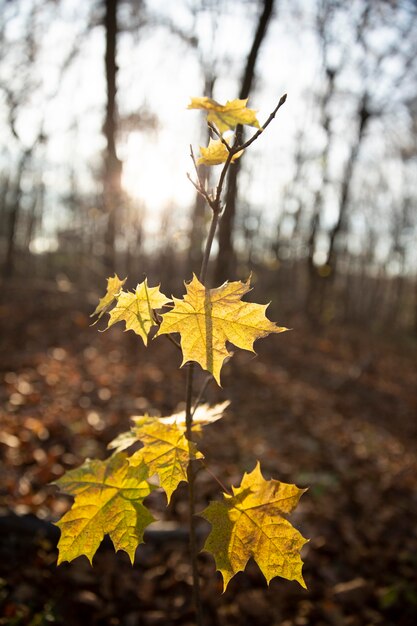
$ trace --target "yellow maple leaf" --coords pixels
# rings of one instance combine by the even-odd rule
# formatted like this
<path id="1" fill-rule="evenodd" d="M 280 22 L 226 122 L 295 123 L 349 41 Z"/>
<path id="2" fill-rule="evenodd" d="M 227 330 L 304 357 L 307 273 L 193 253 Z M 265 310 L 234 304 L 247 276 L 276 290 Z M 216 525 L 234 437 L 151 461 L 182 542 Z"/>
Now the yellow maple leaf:
<path id="1" fill-rule="evenodd" d="M 207 121 L 215 124 L 218 129 L 222 134 L 228 130 L 234 130 L 238 124 L 254 126 L 259 129 L 260 126 L 256 116 L 256 111 L 246 107 L 248 99 L 237 99 L 230 101 L 223 105 L 212 99 L 207 97 L 193 97 L 187 109 L 203 109 L 208 112 Z"/>
<path id="2" fill-rule="evenodd" d="M 257 563 L 265 577 L 268 584 L 273 577 L 278 576 L 299 582 L 301 586 L 306 587 L 302 574 L 302 561 L 300 557 L 300 550 L 307 541 L 288 521 L 285 516 L 293 511 L 305 489 L 300 489 L 293 485 L 274 480 L 264 480 L 258 463 L 252 472 L 244 475 L 240 487 L 232 487 L 233 495 L 224 494 L 224 502 L 211 502 L 201 515 L 212 524 L 212 529 L 203 548 L 212 553 L 215 559 L 217 569 L 222 573 L 225 590 L 232 576 L 244 570 L 248 561 L 252 557 Z"/>
<path id="3" fill-rule="evenodd" d="M 143 447 L 129 458 L 129 462 L 133 467 L 137 465 L 146 464 L 150 475 L 156 474 L 159 478 L 160 486 L 166 491 L 168 502 L 180 482 L 187 481 L 187 469 L 190 461 L 196 459 L 203 458 L 202 454 L 198 451 L 196 445 L 186 439 L 183 429 L 174 424 L 164 424 L 145 415 L 141 422 L 139 417 L 136 421 L 136 438 L 143 443 Z"/>
<path id="4" fill-rule="evenodd" d="M 197 164 L 202 164 L 211 166 L 216 165 L 223 163 L 228 159 L 229 152 L 224 144 L 220 139 L 214 140 L 211 137 L 209 144 L 207 148 L 200 146 L 200 150 L 201 156 L 197 159 Z M 243 154 L 243 150 L 238 152 L 232 157 L 231 161 L 233 162 Z"/>
<path id="5" fill-rule="evenodd" d="M 156 423 L 165 424 L 169 425 L 174 424 L 178 426 L 185 435 L 186 429 L 186 414 L 184 410 L 180 412 L 169 416 L 157 417 L 152 417 L 148 415 L 138 416 L 134 416 L 131 418 L 134 423 L 133 427 L 128 431 L 120 433 L 117 437 L 110 442 L 107 447 L 112 450 L 119 452 L 127 449 L 131 446 L 140 441 L 140 437 L 141 429 L 144 425 Z M 192 429 L 194 433 L 200 433 L 203 426 L 213 423 L 223 417 L 224 410 L 230 405 L 229 400 L 213 406 L 206 404 L 202 404 L 197 407 L 193 414 L 193 420 Z"/>
<path id="6" fill-rule="evenodd" d="M 101 318 L 104 313 L 108 310 L 115 300 L 119 294 L 123 286 L 127 279 L 120 280 L 116 273 L 114 276 L 107 279 L 107 289 L 105 295 L 100 299 L 98 304 L 95 310 L 90 317 L 93 317 L 94 315 L 98 315 L 97 321 Z"/>
<path id="7" fill-rule="evenodd" d="M 109 534 L 116 550 L 125 550 L 133 563 L 136 548 L 143 540 L 144 528 L 155 519 L 141 502 L 154 488 L 147 482 L 148 470 L 143 463 L 131 468 L 124 453 L 111 456 L 107 461 L 88 460 L 79 468 L 69 471 L 55 483 L 65 492 L 75 496 L 73 505 L 57 524 L 61 531 L 61 535 L 58 545 L 59 555 L 58 564 L 64 561 L 70 561 L 84 554 L 91 562 L 105 534 Z"/>
<path id="8" fill-rule="evenodd" d="M 110 313 L 110 317 L 107 328 L 120 321 L 124 321 L 126 325 L 126 330 L 132 330 L 141 337 L 145 345 L 147 345 L 147 337 L 152 327 L 156 325 L 153 314 L 153 310 L 159 309 L 172 301 L 159 291 L 159 286 L 151 287 L 147 285 L 147 278 L 142 283 L 138 284 L 134 292 L 129 292 L 121 291 L 118 296 L 116 305 Z"/>
<path id="9" fill-rule="evenodd" d="M 183 355 L 182 366 L 189 361 L 197 361 L 203 368 L 211 373 L 220 386 L 220 373 L 223 362 L 230 354 L 226 347 L 227 340 L 236 346 L 253 352 L 254 341 L 271 333 L 279 333 L 288 329 L 277 325 L 266 318 L 265 313 L 268 305 L 263 305 L 241 301 L 242 296 L 250 290 L 250 279 L 245 283 L 238 281 L 224 284 L 216 289 L 205 288 L 194 274 L 192 281 L 186 285 L 187 292 L 183 299 L 173 298 L 174 306 L 172 310 L 162 316 L 162 322 L 156 336 L 177 332 L 181 333 L 181 344 Z"/>

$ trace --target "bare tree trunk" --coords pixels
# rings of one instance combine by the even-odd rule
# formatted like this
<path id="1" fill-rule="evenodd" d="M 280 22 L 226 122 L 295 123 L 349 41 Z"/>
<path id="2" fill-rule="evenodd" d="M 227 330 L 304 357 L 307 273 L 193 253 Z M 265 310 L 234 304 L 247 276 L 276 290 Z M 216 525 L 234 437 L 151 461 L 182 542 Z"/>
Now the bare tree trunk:
<path id="1" fill-rule="evenodd" d="M 417 281 L 416 279 L 414 286 L 414 314 L 413 327 L 414 333 L 417 337 Z"/>
<path id="2" fill-rule="evenodd" d="M 329 183 L 329 157 L 333 143 L 333 134 L 331 124 L 331 116 L 329 110 L 329 106 L 332 102 L 335 91 L 335 84 L 338 73 L 338 69 L 332 68 L 327 65 L 327 50 L 326 43 L 324 40 L 323 47 L 327 85 L 326 89 L 321 100 L 321 121 L 326 139 L 321 156 L 322 168 L 322 183 L 315 195 L 312 218 L 311 219 L 307 247 L 308 252 L 307 259 L 308 276 L 306 298 L 306 307 L 317 323 L 317 316 L 320 316 L 322 303 L 322 286 L 323 278 L 319 273 L 314 260 L 314 255 L 317 249 L 317 242 L 320 231 L 320 226 L 323 209 L 325 191 Z"/>
<path id="3" fill-rule="evenodd" d="M 225 209 L 219 227 L 219 248 L 216 262 L 215 273 L 215 283 L 219 284 L 234 274 L 235 270 L 235 257 L 233 247 L 233 232 L 236 210 L 238 183 L 238 176 L 240 169 L 240 162 L 238 159 L 229 170 L 228 181 L 228 185 L 226 194 Z M 255 75 L 255 67 L 261 45 L 265 37 L 272 13 L 274 5 L 274 0 L 264 0 L 263 10 L 260 16 L 253 43 L 248 57 L 243 75 L 239 98 L 243 99 L 249 96 Z M 237 134 L 241 136 L 242 130 L 237 127 Z"/>
<path id="4" fill-rule="evenodd" d="M 20 159 L 15 180 L 13 196 L 9 207 L 7 225 L 7 241 L 6 254 L 3 272 L 5 278 L 11 278 L 15 269 L 15 262 L 16 240 L 17 228 L 21 210 L 21 203 L 22 191 L 21 182 L 27 161 L 30 157 L 32 149 L 24 151 Z"/>
<path id="5" fill-rule="evenodd" d="M 1 252 L 3 252 L 3 246 L 5 242 L 7 235 L 7 202 L 11 180 L 9 171 L 6 171 L 3 175 L 1 180 L 0 189 L 0 240 Z"/>
<path id="6" fill-rule="evenodd" d="M 332 276 L 334 276 L 336 271 L 337 255 L 337 241 L 346 229 L 346 221 L 347 211 L 352 180 L 354 171 L 363 137 L 371 115 L 368 106 L 368 94 L 365 92 L 361 100 L 358 111 L 358 115 L 359 121 L 358 125 L 357 136 L 352 146 L 346 165 L 341 188 L 338 219 L 329 234 L 329 245 L 327 263 L 331 268 Z"/>
<path id="7" fill-rule="evenodd" d="M 121 201 L 121 185 L 122 163 L 117 157 L 116 148 L 117 124 L 117 108 L 116 99 L 117 87 L 116 83 L 117 73 L 117 47 L 118 25 L 117 18 L 118 0 L 105 0 L 105 16 L 104 21 L 106 42 L 105 59 L 105 67 L 107 90 L 106 115 L 103 130 L 106 140 L 106 149 L 104 169 L 103 200 L 107 219 L 107 225 L 105 235 L 105 252 L 104 261 L 107 274 L 115 271 L 115 243 L 117 226 L 116 221 L 116 213 Z"/>
<path id="8" fill-rule="evenodd" d="M 28 220 L 25 238 L 25 249 L 29 250 L 34 237 L 34 233 L 36 232 L 36 228 L 42 218 L 44 204 L 45 190 L 45 186 L 42 180 L 40 180 L 32 198 L 30 209 L 28 213 Z"/>

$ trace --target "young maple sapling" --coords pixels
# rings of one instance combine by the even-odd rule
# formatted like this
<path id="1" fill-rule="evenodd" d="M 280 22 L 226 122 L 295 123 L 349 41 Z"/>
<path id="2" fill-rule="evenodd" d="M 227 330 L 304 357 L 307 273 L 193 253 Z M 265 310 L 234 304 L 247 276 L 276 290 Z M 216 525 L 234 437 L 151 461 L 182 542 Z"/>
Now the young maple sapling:
<path id="1" fill-rule="evenodd" d="M 147 508 L 145 499 L 156 487 L 153 479 L 156 475 L 169 503 L 172 495 L 182 481 L 188 482 L 190 549 L 193 574 L 193 595 L 198 625 L 203 624 L 198 572 L 194 488 L 197 461 L 203 461 L 196 436 L 204 426 L 220 418 L 228 403 L 210 407 L 201 403 L 208 381 L 212 379 L 219 385 L 222 367 L 226 358 L 231 356 L 225 342 L 252 352 L 254 340 L 287 330 L 268 320 L 265 314 L 267 305 L 245 302 L 242 298 L 250 290 L 250 280 L 227 282 L 215 288 L 207 286 L 207 268 L 213 241 L 223 209 L 222 194 L 228 168 L 267 128 L 286 99 L 284 94 L 261 129 L 255 111 L 246 107 L 247 100 L 233 100 L 222 105 L 209 98 L 192 98 L 189 109 L 204 109 L 212 136 L 207 148 L 202 147 L 197 161 L 190 149 L 197 179 L 189 177 L 199 194 L 203 196 L 212 215 L 200 273 L 185 284 L 186 292 L 182 298 L 167 298 L 157 286 L 150 286 L 146 279 L 132 291 L 124 291 L 124 281 L 115 276 L 107 279 L 107 290 L 93 314 L 99 319 L 109 311 L 108 328 L 119 321 L 138 335 L 146 346 L 150 332 L 156 328 L 155 338 L 166 334 L 182 352 L 182 366 L 186 365 L 186 411 L 158 419 L 147 415 L 133 418 L 133 427 L 110 443 L 111 456 L 105 460 L 87 460 L 81 467 L 69 471 L 55 483 L 75 498 L 73 505 L 57 524 L 61 531 L 58 563 L 84 555 L 91 561 L 105 534 L 109 535 L 116 550 L 125 550 L 133 563 L 137 546 L 142 542 L 145 528 L 155 520 Z M 222 574 L 225 590 L 232 576 L 243 570 L 251 557 L 257 562 L 268 583 L 275 575 L 297 581 L 305 588 L 300 551 L 307 540 L 285 518 L 294 509 L 305 490 L 273 479 L 265 481 L 258 461 L 255 468 L 243 476 L 240 485 L 223 494 L 221 500 L 212 502 L 199 515 L 212 524 L 204 548 L 213 554 L 217 568 Z M 213 191 L 208 190 L 199 175 L 198 164 L 222 165 L 217 185 Z M 194 374 L 195 362 L 210 375 L 195 398 Z M 240 145 L 239 125 L 249 125 L 257 129 L 250 139 Z M 141 449 L 128 453 L 136 442 L 142 443 Z M 224 135 L 235 130 L 232 141 Z M 180 342 L 171 335 L 179 333 Z"/>

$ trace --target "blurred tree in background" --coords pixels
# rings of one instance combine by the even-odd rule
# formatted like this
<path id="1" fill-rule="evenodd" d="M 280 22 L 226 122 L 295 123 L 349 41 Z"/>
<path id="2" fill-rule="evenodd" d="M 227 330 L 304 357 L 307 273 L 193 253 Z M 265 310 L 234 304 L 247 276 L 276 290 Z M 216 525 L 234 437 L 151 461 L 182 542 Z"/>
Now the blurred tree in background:
<path id="1" fill-rule="evenodd" d="M 315 322 L 372 320 L 377 327 L 417 328 L 416 165 L 417 6 L 415 2 L 316 0 L 312 2 L 280 0 L 183 0 L 173 3 L 120 0 L 73 1 L 3 0 L 0 5 L 0 126 L 0 253 L 3 281 L 23 285 L 30 274 L 31 284 L 58 284 L 62 290 L 96 284 L 104 274 L 146 272 L 151 268 L 175 288 L 184 272 L 189 276 L 199 263 L 207 216 L 186 179 L 189 125 L 184 111 L 190 95 L 208 95 L 220 101 L 258 94 L 249 101 L 263 119 L 281 92 L 288 91 L 288 105 L 266 150 L 262 145 L 236 163 L 229 176 L 226 207 L 219 234 L 221 245 L 212 271 L 216 282 L 246 275 L 249 264 L 259 268 L 260 283 L 266 293 L 278 289 L 287 294 L 283 309 L 306 312 Z M 194 144 L 206 142 L 207 132 L 197 114 L 194 118 Z M 256 161 L 262 183 L 253 184 L 251 173 Z"/>

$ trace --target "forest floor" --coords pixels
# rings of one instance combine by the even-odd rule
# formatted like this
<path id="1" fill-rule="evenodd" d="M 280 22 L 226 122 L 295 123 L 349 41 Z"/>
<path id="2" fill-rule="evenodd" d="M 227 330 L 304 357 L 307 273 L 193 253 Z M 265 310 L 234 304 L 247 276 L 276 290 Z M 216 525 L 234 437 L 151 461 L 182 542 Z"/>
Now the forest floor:
<path id="1" fill-rule="evenodd" d="M 201 552 L 200 565 L 206 626 L 315 626 L 416 625 L 417 617 L 417 344 L 412 338 L 395 339 L 373 335 L 369 330 L 344 328 L 312 329 L 300 320 L 290 320 L 295 330 L 256 343 L 258 357 L 239 350 L 224 369 L 222 390 L 211 385 L 205 394 L 208 402 L 232 401 L 222 420 L 206 427 L 202 446 L 210 471 L 226 485 L 238 484 L 244 471 L 251 471 L 259 458 L 264 475 L 309 488 L 291 521 L 311 541 L 302 549 L 307 592 L 296 583 L 275 578 L 268 587 L 254 562 L 232 580 L 225 594 L 211 556 Z M 192 625 L 191 576 L 187 544 L 181 532 L 187 516 L 186 491 L 180 486 L 166 512 L 163 498 L 154 500 L 162 518 L 174 521 L 173 531 L 154 537 L 139 548 L 134 568 L 124 553 L 116 554 L 105 542 L 90 566 L 84 557 L 56 567 L 56 535 L 49 526 L 67 510 L 70 501 L 49 483 L 88 457 L 105 458 L 107 442 L 128 428 L 130 416 L 146 412 L 166 415 L 182 407 L 185 378 L 175 346 L 160 337 L 147 350 L 135 336 L 116 327 L 103 334 L 91 327 L 87 313 L 77 310 L 71 296 L 46 292 L 34 297 L 4 299 L 0 307 L 0 370 L 2 375 L 0 429 L 1 476 L 0 597 L 0 624 L 39 626 L 43 624 L 153 626 Z M 219 496 L 220 487 L 206 471 L 198 473 L 198 511 Z"/>

